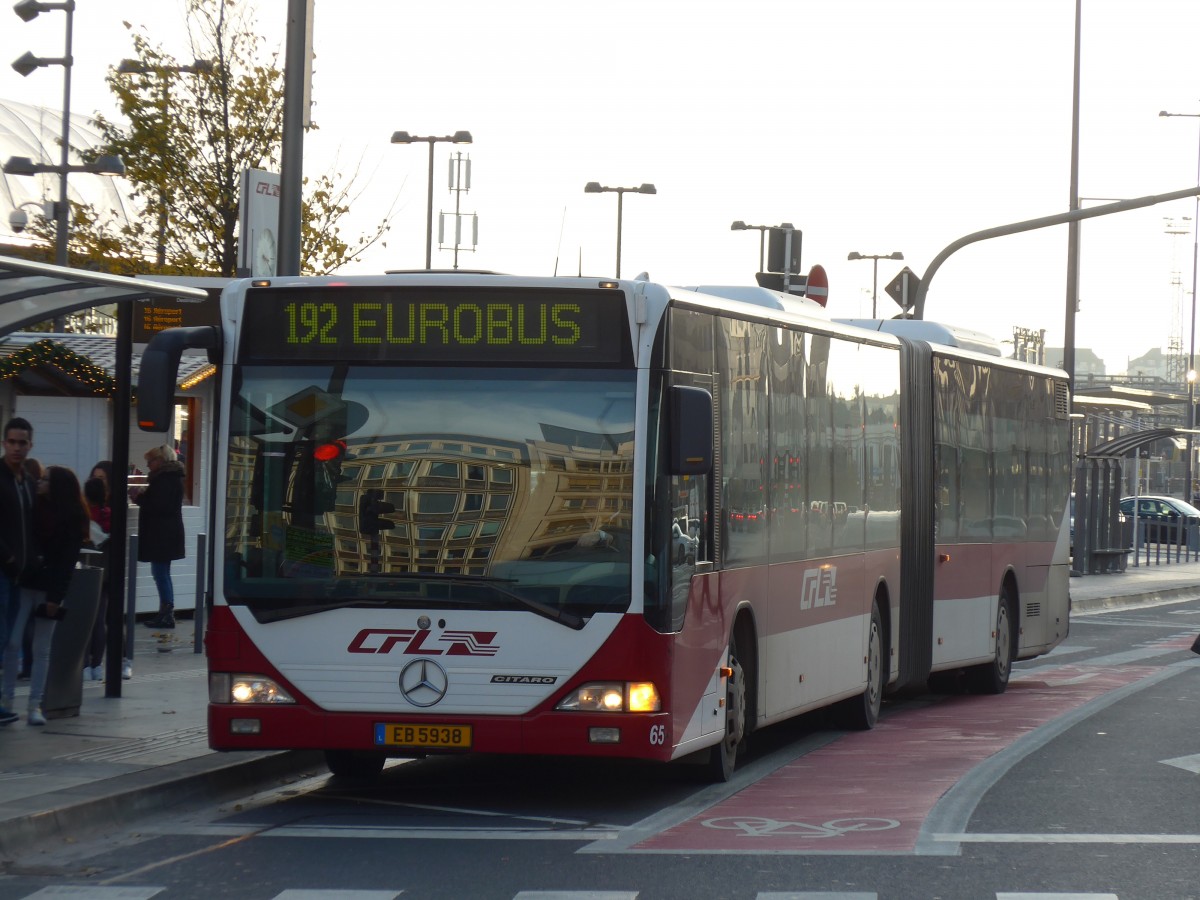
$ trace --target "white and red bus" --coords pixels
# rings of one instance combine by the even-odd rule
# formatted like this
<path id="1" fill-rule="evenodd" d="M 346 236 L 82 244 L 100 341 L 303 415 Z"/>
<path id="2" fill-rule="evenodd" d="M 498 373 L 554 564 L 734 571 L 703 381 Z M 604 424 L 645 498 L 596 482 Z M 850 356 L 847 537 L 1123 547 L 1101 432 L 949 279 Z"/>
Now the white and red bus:
<path id="1" fill-rule="evenodd" d="M 210 745 L 219 750 L 321 748 L 335 774 L 372 775 L 391 757 L 463 752 L 595 756 L 706 763 L 715 778 L 728 778 L 748 733 L 815 708 L 836 704 L 855 727 L 873 726 L 885 692 L 943 673 L 986 693 L 1004 691 L 1013 661 L 1046 653 L 1067 635 L 1068 390 L 1064 373 L 929 340 L 927 323 L 891 323 L 904 336 L 832 321 L 814 304 L 760 289 L 675 288 L 639 281 L 428 272 L 361 278 L 280 278 L 234 282 L 223 292 L 221 327 L 168 330 L 155 337 L 142 360 L 138 419 L 147 431 L 167 428 L 181 350 L 203 346 L 223 365 L 214 481 L 226 491 L 214 513 L 215 554 L 207 632 Z"/>

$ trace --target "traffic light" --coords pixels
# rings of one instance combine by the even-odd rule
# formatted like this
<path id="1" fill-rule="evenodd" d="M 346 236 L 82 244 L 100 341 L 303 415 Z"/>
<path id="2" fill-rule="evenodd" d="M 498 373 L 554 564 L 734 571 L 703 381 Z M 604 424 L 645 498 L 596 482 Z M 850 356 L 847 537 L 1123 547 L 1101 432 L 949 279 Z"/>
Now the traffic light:
<path id="1" fill-rule="evenodd" d="M 293 512 L 304 515 L 322 515 L 334 511 L 339 486 L 346 478 L 342 471 L 343 463 L 351 457 L 345 440 L 338 439 L 317 443 L 302 442 L 292 445 L 292 451 L 295 455 L 295 478 L 292 492 L 291 507 Z"/>
<path id="2" fill-rule="evenodd" d="M 381 531 L 396 528 L 396 523 L 380 517 L 395 511 L 395 504 L 383 500 L 383 491 L 379 489 L 371 489 L 366 491 L 360 499 L 358 514 L 358 526 L 360 533 L 368 535 L 378 535 Z"/>

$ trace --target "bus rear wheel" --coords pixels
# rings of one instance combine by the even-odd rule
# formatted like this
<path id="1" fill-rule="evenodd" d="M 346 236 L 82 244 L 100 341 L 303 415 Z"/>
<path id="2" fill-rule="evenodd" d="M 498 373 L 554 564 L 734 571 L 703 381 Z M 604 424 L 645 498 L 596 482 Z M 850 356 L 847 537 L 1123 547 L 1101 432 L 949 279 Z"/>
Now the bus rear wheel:
<path id="1" fill-rule="evenodd" d="M 742 742 L 745 734 L 746 712 L 746 675 L 737 652 L 736 642 L 731 636 L 728 665 L 732 672 L 726 679 L 725 732 L 721 741 L 710 750 L 708 773 L 711 781 L 720 783 L 727 782 L 732 776 L 735 769 L 739 746 Z"/>
<path id="2" fill-rule="evenodd" d="M 1010 677 L 1015 654 L 1016 642 L 1016 627 L 1015 604 L 1007 583 L 1002 590 L 999 598 L 995 629 L 995 657 L 992 662 L 969 668 L 967 672 L 968 685 L 971 691 L 978 694 L 1000 694 L 1005 692 Z"/>
<path id="3" fill-rule="evenodd" d="M 862 694 L 843 701 L 838 710 L 841 719 L 846 727 L 858 730 L 868 730 L 874 727 L 878 719 L 881 706 L 884 680 L 883 669 L 885 656 L 884 649 L 882 619 L 877 601 L 872 608 L 866 660 L 867 670 L 867 684 Z"/>
<path id="4" fill-rule="evenodd" d="M 335 777 L 366 781 L 375 780 L 382 771 L 385 759 L 383 754 L 366 751 L 342 750 L 325 750 L 326 765 Z"/>

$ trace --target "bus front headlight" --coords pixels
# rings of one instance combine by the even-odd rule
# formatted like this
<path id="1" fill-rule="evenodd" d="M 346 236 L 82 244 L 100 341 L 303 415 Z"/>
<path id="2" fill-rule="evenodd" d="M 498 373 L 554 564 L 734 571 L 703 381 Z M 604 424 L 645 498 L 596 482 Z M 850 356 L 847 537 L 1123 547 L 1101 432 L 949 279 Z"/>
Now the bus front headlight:
<path id="1" fill-rule="evenodd" d="M 568 694 L 556 705 L 555 710 L 594 712 L 661 712 L 661 698 L 653 682 L 595 682 L 583 685 Z"/>
<path id="2" fill-rule="evenodd" d="M 288 692 L 272 679 L 265 677 L 253 675 L 222 673 L 209 673 L 209 698 L 212 703 L 247 705 L 254 704 L 291 704 L 296 702 Z"/>

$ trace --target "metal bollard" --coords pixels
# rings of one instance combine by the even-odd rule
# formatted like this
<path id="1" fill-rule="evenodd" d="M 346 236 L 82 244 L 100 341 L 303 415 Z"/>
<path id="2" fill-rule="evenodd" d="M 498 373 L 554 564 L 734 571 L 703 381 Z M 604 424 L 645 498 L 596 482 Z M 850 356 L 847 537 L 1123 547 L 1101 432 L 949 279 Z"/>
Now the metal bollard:
<path id="1" fill-rule="evenodd" d="M 194 654 L 203 654 L 203 639 L 205 616 L 205 600 L 206 578 L 209 567 L 207 563 L 206 551 L 207 537 L 205 533 L 198 533 L 197 538 L 195 589 L 194 614 Z"/>
<path id="2" fill-rule="evenodd" d="M 126 659 L 132 661 L 134 655 L 136 622 L 136 595 L 138 536 L 135 534 L 128 537 L 128 554 L 126 572 L 126 635 L 125 639 L 126 653 Z"/>

